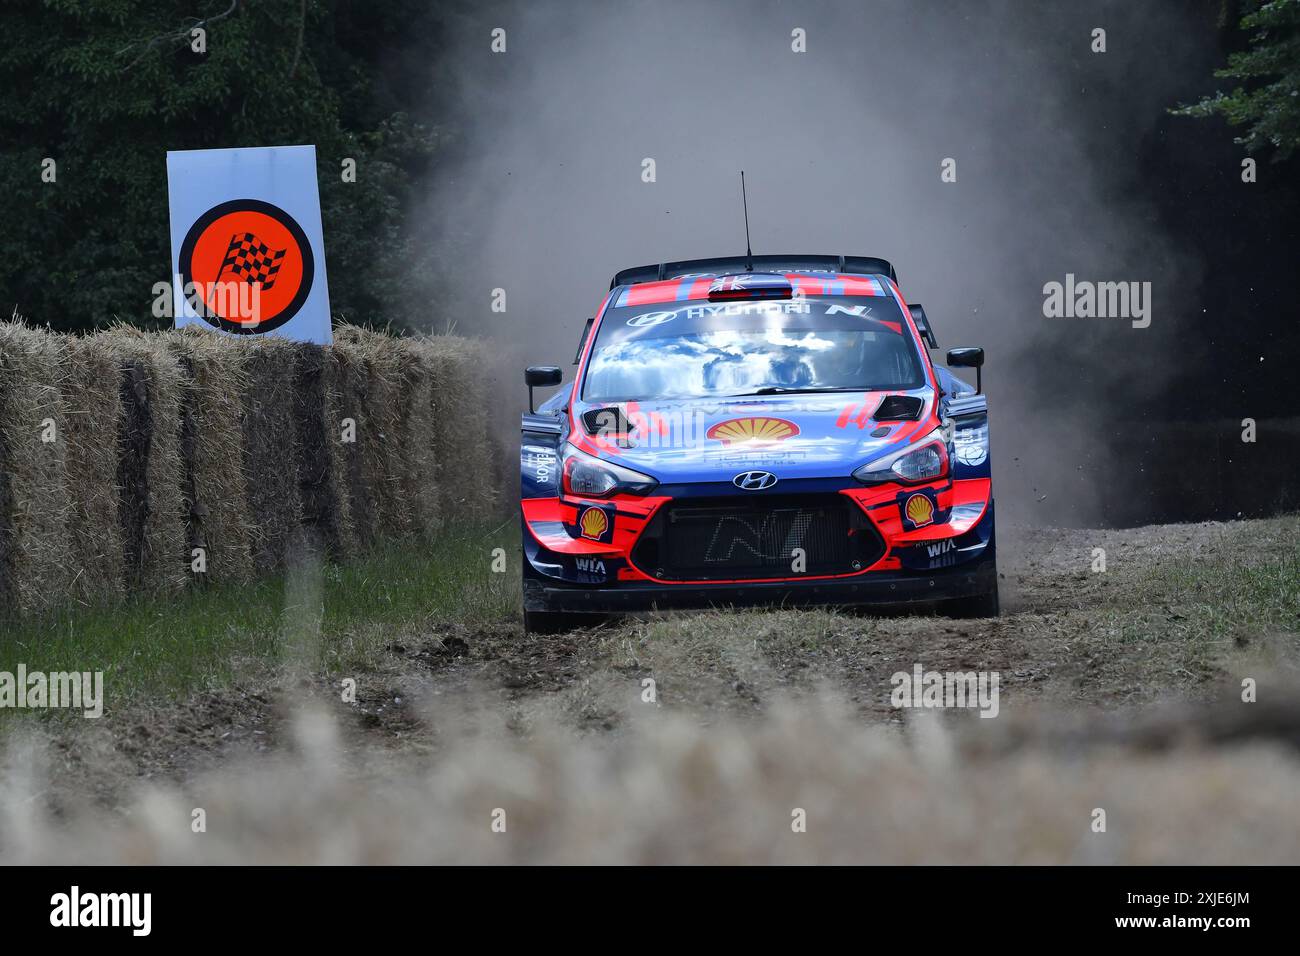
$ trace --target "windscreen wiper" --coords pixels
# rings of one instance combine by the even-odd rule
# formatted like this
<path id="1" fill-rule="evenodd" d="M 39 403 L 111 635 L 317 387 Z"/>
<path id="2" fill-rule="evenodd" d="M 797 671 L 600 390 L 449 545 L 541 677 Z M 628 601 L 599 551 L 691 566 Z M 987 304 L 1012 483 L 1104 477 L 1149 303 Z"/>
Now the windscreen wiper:
<path id="1" fill-rule="evenodd" d="M 776 385 L 768 385 L 760 388 L 750 393 L 740 393 L 751 395 L 833 392 L 856 392 L 869 391 L 869 388 L 853 386 L 847 387 L 795 387 Z"/>

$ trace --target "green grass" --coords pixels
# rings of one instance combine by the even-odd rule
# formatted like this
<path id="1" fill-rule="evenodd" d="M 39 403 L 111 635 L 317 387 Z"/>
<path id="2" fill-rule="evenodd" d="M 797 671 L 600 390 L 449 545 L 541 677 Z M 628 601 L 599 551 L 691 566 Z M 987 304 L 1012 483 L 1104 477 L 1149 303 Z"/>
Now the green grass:
<path id="1" fill-rule="evenodd" d="M 1293 668 L 1300 650 L 1300 558 L 1295 552 L 1254 554 L 1238 550 L 1154 563 L 1140 570 L 1128 586 L 1132 597 L 1101 609 L 1100 613 L 1079 611 L 1077 625 L 1083 628 L 1068 639 L 1071 647 L 1088 661 L 1086 681 L 1090 686 L 1128 687 L 1130 696 L 1155 698 L 1173 686 L 1197 686 L 1224 672 L 1236 678 L 1261 666 Z"/>
<path id="2" fill-rule="evenodd" d="M 1295 631 L 1300 625 L 1300 554 L 1292 553 L 1251 560 L 1224 558 L 1167 564 L 1147 570 L 1140 578 L 1140 588 L 1150 601 L 1169 608 L 1181 620 L 1192 621 L 1206 639 L 1222 639 L 1244 629 L 1259 630 L 1281 629 Z"/>
<path id="3" fill-rule="evenodd" d="M 30 671 L 103 671 L 107 708 L 116 700 L 181 696 L 198 690 L 229 685 L 247 671 L 291 660 L 312 669 L 334 670 L 365 658 L 369 651 L 403 633 L 453 620 L 471 624 L 505 620 L 517 613 L 519 582 L 518 527 L 511 522 L 447 528 L 433 545 L 405 545 L 346 565 L 324 565 L 318 573 L 280 574 L 253 584 L 200 587 L 178 595 L 139 597 L 112 608 L 71 608 L 29 619 L 0 620 L 0 671 L 15 672 L 20 662 Z M 505 549 L 506 571 L 492 572 L 494 548 Z M 14 714 L 47 712 L 0 709 L 0 724 Z"/>

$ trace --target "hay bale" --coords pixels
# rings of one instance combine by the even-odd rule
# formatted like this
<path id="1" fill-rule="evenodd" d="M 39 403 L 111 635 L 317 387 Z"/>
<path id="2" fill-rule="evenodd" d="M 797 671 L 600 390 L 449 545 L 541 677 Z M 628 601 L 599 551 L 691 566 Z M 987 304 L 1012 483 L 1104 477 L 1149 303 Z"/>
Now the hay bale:
<path id="1" fill-rule="evenodd" d="M 347 325 L 336 328 L 333 350 L 340 358 L 340 367 L 346 370 L 346 380 L 338 383 L 347 391 L 339 399 L 345 417 L 355 420 L 355 443 L 345 452 L 352 514 L 359 547 L 368 551 L 384 541 L 405 538 L 411 531 L 410 513 L 402 494 L 404 454 L 402 447 L 402 363 L 392 337 L 366 329 Z"/>
<path id="2" fill-rule="evenodd" d="M 364 547 L 373 526 L 373 511 L 369 496 L 365 493 L 361 451 L 356 441 L 344 441 L 345 428 L 350 421 L 354 426 L 364 407 L 365 383 L 364 370 L 357 366 L 354 354 L 337 344 L 323 349 L 322 384 L 325 402 L 323 416 L 331 472 L 334 476 L 339 512 L 336 523 L 338 534 L 338 557 L 345 558 L 354 556 Z"/>
<path id="3" fill-rule="evenodd" d="M 23 612 L 51 607 L 63 601 L 74 574 L 68 523 L 70 507 L 66 466 L 66 411 L 59 385 L 63 371 L 63 346 L 57 336 L 16 323 L 0 323 L 0 610 Z"/>
<path id="4" fill-rule="evenodd" d="M 399 338 L 356 327 L 339 327 L 334 347 L 323 348 L 274 338 L 252 341 L 199 329 L 149 334 L 125 325 L 82 339 L 9 324 L 0 326 L 0 601 L 21 610 L 56 606 L 69 598 L 85 603 L 113 602 L 127 591 L 176 590 L 191 580 L 191 550 L 204 548 L 208 579 L 238 582 L 283 566 L 300 542 L 323 545 L 337 559 L 413 537 L 427 541 L 446 520 L 480 518 L 493 503 L 499 373 L 483 344 L 451 336 Z M 355 441 L 343 441 L 344 420 L 353 419 Z"/>
<path id="5" fill-rule="evenodd" d="M 243 438 L 243 462 L 246 478 L 246 492 L 253 531 L 251 553 L 253 570 L 262 573 L 282 567 L 291 550 L 302 521 L 302 502 L 296 469 L 295 388 L 295 371 L 301 344 L 272 337 L 247 343 L 230 342 L 228 348 L 243 349 L 247 383 L 244 392 Z"/>
<path id="6" fill-rule="evenodd" d="M 519 480 L 519 456 L 520 414 L 525 408 L 525 393 L 519 371 L 525 363 L 520 359 L 515 360 L 499 351 L 489 351 L 480 344 L 484 357 L 486 391 L 490 398 L 483 427 L 491 469 L 490 495 L 482 506 L 493 514 L 493 520 L 509 518 L 517 507 L 517 494 L 503 494 L 504 490 L 516 491 Z"/>
<path id="7" fill-rule="evenodd" d="M 434 374 L 433 357 L 427 343 L 409 338 L 395 341 L 401 369 L 400 390 L 400 449 L 402 453 L 401 492 L 409 517 L 411 534 L 421 540 L 430 540 L 440 526 L 441 504 L 437 486 L 436 421 L 433 397 L 434 389 Z"/>
<path id="8" fill-rule="evenodd" d="M 434 435 L 434 454 L 437 464 L 436 472 L 442 513 L 450 518 L 473 520 L 488 514 L 493 506 L 495 491 L 492 478 L 496 471 L 493 448 L 488 435 L 492 407 L 490 364 L 486 348 L 479 342 L 452 336 L 434 336 L 424 339 L 433 371 Z"/>
<path id="9" fill-rule="evenodd" d="M 402 355 L 392 336 L 370 332 L 359 345 L 366 354 L 365 363 L 368 376 L 368 423 L 372 431 L 366 446 L 370 453 L 363 460 L 367 467 L 366 482 L 376 501 L 376 527 L 379 540 L 385 542 L 404 539 L 410 534 L 412 526 L 408 503 L 403 493 L 408 451 L 404 444 L 408 397 L 404 392 L 405 380 Z"/>
<path id="10" fill-rule="evenodd" d="M 61 384 L 66 407 L 67 477 L 69 500 L 69 530 L 76 567 L 69 597 L 84 604 L 111 603 L 120 599 L 126 589 L 123 569 L 124 539 L 119 507 L 118 469 L 121 457 L 120 438 L 124 416 L 118 359 L 101 338 L 65 337 L 66 371 Z"/>
<path id="11" fill-rule="evenodd" d="M 203 577 L 214 582 L 245 581 L 252 577 L 252 519 L 249 512 L 247 480 L 243 469 L 244 419 L 243 398 L 247 388 L 246 351 L 235 339 L 192 325 L 171 336 L 168 343 L 183 372 L 181 450 L 184 467 L 182 486 L 188 549 L 202 548 L 206 559 Z"/>
<path id="12" fill-rule="evenodd" d="M 183 588 L 189 579 L 190 556 L 182 483 L 184 472 L 181 451 L 183 372 L 168 343 L 174 333 L 147 333 L 122 324 L 93 337 L 118 360 L 123 414 L 121 421 L 118 484 L 120 488 L 119 512 L 123 533 L 125 574 L 129 591 L 171 591 Z"/>
<path id="13" fill-rule="evenodd" d="M 334 359 L 329 350 L 318 346 L 305 346 L 298 351 L 295 373 L 293 416 L 295 423 L 297 459 L 296 464 L 298 484 L 302 503 L 302 521 L 310 537 L 337 559 L 345 557 L 355 552 L 355 531 L 352 526 L 342 454 L 339 449 L 341 435 L 335 426 L 338 420 L 331 412 L 332 405 L 329 390 Z"/>

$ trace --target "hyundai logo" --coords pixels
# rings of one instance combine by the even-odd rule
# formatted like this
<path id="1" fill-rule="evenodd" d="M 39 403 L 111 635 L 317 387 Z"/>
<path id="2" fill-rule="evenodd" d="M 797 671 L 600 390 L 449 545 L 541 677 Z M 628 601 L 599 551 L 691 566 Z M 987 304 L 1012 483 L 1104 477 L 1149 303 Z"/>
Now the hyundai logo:
<path id="1" fill-rule="evenodd" d="M 677 313 L 673 311 L 653 311 L 634 316 L 627 321 L 626 325 L 635 328 L 653 327 L 675 319 Z"/>
<path id="2" fill-rule="evenodd" d="M 771 487 L 777 483 L 777 476 L 764 471 L 750 471 L 736 475 L 733 479 L 733 484 L 743 490 L 763 490 Z"/>

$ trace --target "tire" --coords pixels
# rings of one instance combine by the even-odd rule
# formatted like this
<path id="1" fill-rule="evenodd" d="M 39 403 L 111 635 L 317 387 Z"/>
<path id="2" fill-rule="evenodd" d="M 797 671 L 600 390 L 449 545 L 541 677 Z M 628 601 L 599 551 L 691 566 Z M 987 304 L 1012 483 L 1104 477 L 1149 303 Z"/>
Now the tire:
<path id="1" fill-rule="evenodd" d="M 970 597 L 952 600 L 945 603 L 943 610 L 948 616 L 958 618 L 983 619 L 998 617 L 1000 612 L 999 593 L 996 578 L 991 590 L 982 594 Z"/>
<path id="2" fill-rule="evenodd" d="M 525 609 L 523 613 L 525 635 L 552 635 L 595 626 L 605 622 L 606 617 L 600 614 L 545 611 L 532 611 Z"/>

